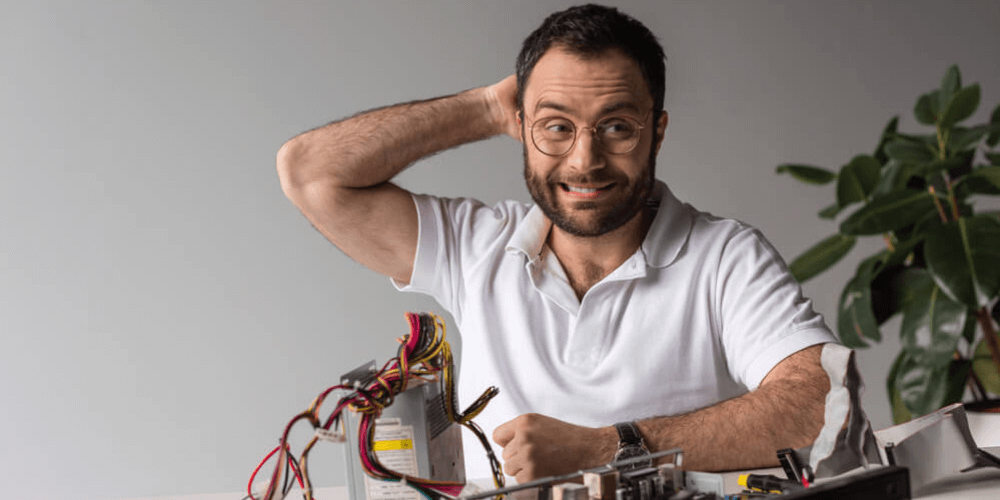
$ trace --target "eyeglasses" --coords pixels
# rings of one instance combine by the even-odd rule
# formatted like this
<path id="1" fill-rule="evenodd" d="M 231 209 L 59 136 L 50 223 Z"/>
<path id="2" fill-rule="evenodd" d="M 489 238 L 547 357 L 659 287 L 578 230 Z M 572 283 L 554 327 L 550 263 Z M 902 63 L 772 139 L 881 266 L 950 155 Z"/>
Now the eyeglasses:
<path id="1" fill-rule="evenodd" d="M 631 152 L 637 145 L 641 136 L 641 131 L 644 127 L 641 123 L 630 117 L 623 116 L 607 117 L 592 127 L 580 127 L 580 129 L 591 129 L 595 139 L 606 152 L 613 154 L 625 154 Z M 532 141 L 536 148 L 541 152 L 549 156 L 561 156 L 567 154 L 573 147 L 577 138 L 577 128 L 571 120 L 563 117 L 546 117 L 535 121 L 529 129 Z M 652 112 L 651 110 L 643 119 L 643 123 Z"/>

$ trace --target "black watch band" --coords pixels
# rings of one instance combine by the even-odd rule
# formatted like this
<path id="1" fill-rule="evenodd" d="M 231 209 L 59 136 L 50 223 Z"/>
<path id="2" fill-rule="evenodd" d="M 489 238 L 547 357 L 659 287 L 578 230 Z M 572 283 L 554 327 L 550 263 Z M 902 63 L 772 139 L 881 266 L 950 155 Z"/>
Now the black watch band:
<path id="1" fill-rule="evenodd" d="M 620 438 L 614 461 L 618 461 L 627 459 L 640 457 L 649 454 L 649 450 L 646 446 L 638 429 L 634 422 L 622 422 L 614 424 Z M 629 470 L 648 467 L 652 466 L 652 461 L 647 459 L 634 462 L 619 467 L 619 469 L 625 470 Z"/>
<path id="2" fill-rule="evenodd" d="M 637 427 L 634 422 L 622 422 L 614 424 L 620 437 L 619 447 L 623 445 L 644 445 L 641 435 L 639 432 Z"/>

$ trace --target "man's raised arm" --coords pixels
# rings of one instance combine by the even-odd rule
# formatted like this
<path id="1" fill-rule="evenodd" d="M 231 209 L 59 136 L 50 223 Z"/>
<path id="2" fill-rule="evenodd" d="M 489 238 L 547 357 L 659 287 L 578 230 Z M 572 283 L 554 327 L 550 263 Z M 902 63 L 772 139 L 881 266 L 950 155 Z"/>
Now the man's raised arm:
<path id="1" fill-rule="evenodd" d="M 277 154 L 277 168 L 284 193 L 326 238 L 352 258 L 372 269 L 406 284 L 410 279 L 417 241 L 417 213 L 409 193 L 388 181 L 410 164 L 433 153 L 503 133 L 519 138 L 515 115 L 516 79 L 512 75 L 497 84 L 431 100 L 396 105 L 367 112 L 300 134 L 283 145 Z"/>

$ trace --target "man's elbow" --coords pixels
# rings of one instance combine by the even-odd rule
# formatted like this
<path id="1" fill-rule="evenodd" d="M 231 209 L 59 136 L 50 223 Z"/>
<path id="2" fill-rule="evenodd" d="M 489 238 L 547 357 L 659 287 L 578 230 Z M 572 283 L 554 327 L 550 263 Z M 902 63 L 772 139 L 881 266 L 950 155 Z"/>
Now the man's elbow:
<path id="1" fill-rule="evenodd" d="M 304 160 L 303 148 L 297 138 L 293 138 L 282 145 L 278 151 L 276 157 L 276 167 L 279 180 L 282 189 L 284 193 L 290 200 L 295 201 L 298 193 L 301 193 L 301 189 L 305 182 L 303 182 L 302 175 Z"/>

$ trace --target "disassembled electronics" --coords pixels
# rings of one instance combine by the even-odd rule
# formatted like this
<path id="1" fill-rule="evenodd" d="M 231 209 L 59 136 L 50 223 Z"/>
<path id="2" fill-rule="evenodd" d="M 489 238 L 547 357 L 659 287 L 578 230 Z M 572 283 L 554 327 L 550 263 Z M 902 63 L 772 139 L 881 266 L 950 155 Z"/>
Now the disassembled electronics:
<path id="1" fill-rule="evenodd" d="M 287 424 L 278 444 L 251 475 L 246 499 L 255 500 L 283 500 L 297 484 L 305 500 L 313 500 L 306 458 L 318 440 L 344 443 L 350 500 L 487 500 L 652 500 L 823 499 L 902 500 L 911 498 L 908 468 L 895 466 L 877 467 L 813 483 L 813 472 L 790 448 L 777 451 L 787 479 L 749 474 L 739 478 L 745 492 L 727 495 L 721 475 L 682 470 L 683 452 L 679 449 L 637 454 L 600 467 L 505 487 L 502 469 L 483 431 L 471 421 L 499 391 L 491 386 L 463 412 L 458 411 L 450 346 L 444 339 L 444 322 L 436 315 L 406 313 L 411 332 L 399 339 L 398 354 L 378 370 L 373 360 L 343 375 L 340 383 L 323 391 L 310 406 Z M 492 467 L 495 491 L 466 488 L 461 426 L 470 430 L 482 444 Z M 296 460 L 293 456 L 288 433 L 302 419 L 310 424 L 315 432 Z M 254 477 L 273 456 L 276 462 L 264 492 L 253 492 Z M 319 410 L 328 396 L 338 391 L 342 394 L 333 410 L 322 419 Z M 992 465 L 997 459 L 991 456 L 992 462 L 981 458 L 982 465 Z M 892 447 L 886 451 L 891 461 L 894 457 Z"/>
<path id="2" fill-rule="evenodd" d="M 489 388 L 463 412 L 459 412 L 454 384 L 453 361 L 450 346 L 446 340 L 444 322 L 436 315 L 406 313 L 411 332 L 401 338 L 397 356 L 377 370 L 373 362 L 345 374 L 340 383 L 323 391 L 306 410 L 293 418 L 286 426 L 279 443 L 262 461 L 250 478 L 247 498 L 254 500 L 279 500 L 285 498 L 296 482 L 307 500 L 314 500 L 306 461 L 309 453 L 318 440 L 348 442 L 349 485 L 352 500 L 400 500 L 414 494 L 428 498 L 455 498 L 464 487 L 464 466 L 459 425 L 469 429 L 483 445 L 493 470 L 495 486 L 503 487 L 504 479 L 500 466 L 484 433 L 472 420 L 499 391 L 494 387 Z M 310 423 L 315 432 L 296 461 L 293 457 L 288 437 L 292 427 L 302 419 Z M 264 493 L 258 496 L 253 490 L 255 476 L 273 455 L 277 459 Z M 324 420 L 320 415 L 320 409 L 327 396 L 336 391 L 346 392 Z M 364 476 L 354 470 L 357 465 Z"/>

